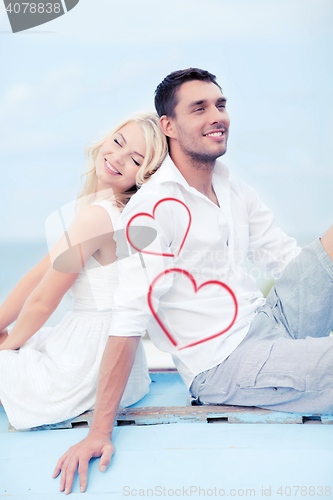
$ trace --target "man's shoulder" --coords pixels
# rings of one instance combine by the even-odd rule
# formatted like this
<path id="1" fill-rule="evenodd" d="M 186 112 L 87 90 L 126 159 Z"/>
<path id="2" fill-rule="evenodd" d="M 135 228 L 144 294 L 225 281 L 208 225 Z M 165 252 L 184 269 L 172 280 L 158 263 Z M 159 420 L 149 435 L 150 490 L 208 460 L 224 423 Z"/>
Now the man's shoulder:
<path id="1" fill-rule="evenodd" d="M 241 179 L 237 176 L 233 174 L 229 176 L 229 181 L 231 190 L 236 194 L 239 194 L 240 196 L 244 196 L 247 198 L 251 197 L 250 198 L 258 196 L 257 195 L 256 190 L 250 185 L 246 182 Z"/>
<path id="2" fill-rule="evenodd" d="M 236 175 L 229 173 L 229 168 L 220 160 L 216 160 L 215 174 L 222 180 L 222 184 L 219 184 L 220 186 L 228 184 L 232 199 L 240 201 L 243 204 L 247 206 L 248 211 L 252 210 L 254 206 L 257 206 L 258 200 L 258 195 L 255 189 L 251 186 L 245 182 Z"/>
<path id="3" fill-rule="evenodd" d="M 152 200 L 157 200 L 165 196 L 169 196 L 175 193 L 178 184 L 182 183 L 183 179 L 180 173 L 173 163 L 170 157 L 168 155 L 158 170 L 145 182 L 131 199 L 125 208 L 138 204 L 147 203 Z"/>
<path id="4" fill-rule="evenodd" d="M 132 196 L 132 197 L 123 210 L 122 215 L 126 217 L 131 214 L 138 212 L 151 212 L 154 208 L 157 203 L 165 198 L 176 197 L 178 196 L 176 186 L 171 183 L 156 184 L 152 182 L 147 182 L 140 188 L 136 194 Z"/>

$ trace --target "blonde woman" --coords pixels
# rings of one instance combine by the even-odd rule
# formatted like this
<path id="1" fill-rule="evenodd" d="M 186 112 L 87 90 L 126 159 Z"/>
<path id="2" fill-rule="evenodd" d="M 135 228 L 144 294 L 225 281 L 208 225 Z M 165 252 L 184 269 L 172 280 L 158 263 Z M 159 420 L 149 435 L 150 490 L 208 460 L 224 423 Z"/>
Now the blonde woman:
<path id="1" fill-rule="evenodd" d="M 100 141 L 89 146 L 86 151 L 88 159 L 85 185 L 78 199 L 76 215 L 66 235 L 46 257 L 19 282 L 0 308 L 0 399 L 11 424 L 18 430 L 66 420 L 94 407 L 99 366 L 108 336 L 112 312 L 114 292 L 118 282 L 116 245 L 112 234 L 121 210 L 136 191 L 160 165 L 167 152 L 166 140 L 159 127 L 157 114 L 147 113 L 134 116 L 118 125 Z M 150 381 L 143 346 L 140 342 L 132 372 L 122 398 L 121 406 L 133 405 L 148 392 Z M 56 328 L 42 327 L 70 288 L 73 299 L 73 308 Z M 9 336 L 6 327 L 17 320 Z"/>

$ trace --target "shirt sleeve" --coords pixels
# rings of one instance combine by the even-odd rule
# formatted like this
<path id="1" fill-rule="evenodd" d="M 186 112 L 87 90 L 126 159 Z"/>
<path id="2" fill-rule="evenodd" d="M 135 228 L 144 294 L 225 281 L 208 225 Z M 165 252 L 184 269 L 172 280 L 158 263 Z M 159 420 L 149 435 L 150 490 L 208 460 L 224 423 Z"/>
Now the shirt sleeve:
<path id="1" fill-rule="evenodd" d="M 109 335 L 116 336 L 144 336 L 147 328 L 148 323 L 152 316 L 151 306 L 157 311 L 160 297 L 169 290 L 172 285 L 172 273 L 165 274 L 166 270 L 172 268 L 174 260 L 173 255 L 175 240 L 174 220 L 170 213 L 167 204 L 159 204 L 160 198 L 154 192 L 145 192 L 132 198 L 124 210 L 120 219 L 121 228 L 126 237 L 127 252 L 123 252 L 124 244 L 121 252 L 117 252 L 118 256 L 119 285 L 115 293 L 115 302 Z M 151 301 L 149 306 L 149 296 Z"/>
<path id="2" fill-rule="evenodd" d="M 249 226 L 249 243 L 248 260 L 262 268 L 268 270 L 275 279 L 280 277 L 286 266 L 300 253 L 301 249 L 294 238 L 290 237 L 280 228 L 276 225 L 274 215 L 266 205 L 260 201 L 259 197 L 255 190 L 249 186 L 243 185 L 246 190 L 245 194 L 248 212 Z"/>

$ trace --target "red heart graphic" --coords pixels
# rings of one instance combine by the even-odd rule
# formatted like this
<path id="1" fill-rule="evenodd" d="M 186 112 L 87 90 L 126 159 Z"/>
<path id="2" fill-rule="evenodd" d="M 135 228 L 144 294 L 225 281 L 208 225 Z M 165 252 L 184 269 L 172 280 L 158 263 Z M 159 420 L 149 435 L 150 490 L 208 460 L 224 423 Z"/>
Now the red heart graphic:
<path id="1" fill-rule="evenodd" d="M 226 289 L 231 296 L 234 302 L 235 306 L 235 312 L 233 318 L 228 327 L 221 331 L 211 336 L 192 343 L 183 347 L 179 348 L 179 350 L 185 349 L 208 341 L 217 337 L 227 332 L 233 325 L 236 319 L 238 311 L 238 305 L 236 297 L 233 291 L 225 283 L 215 280 L 208 281 L 201 284 L 198 288 L 193 276 L 185 270 L 177 268 L 173 268 L 163 272 L 158 275 L 153 281 L 150 286 L 148 294 L 148 304 L 151 311 L 154 317 L 168 338 L 174 346 L 177 346 L 177 342 L 161 321 L 153 307 L 152 302 L 152 295 L 153 289 L 157 281 L 163 276 L 169 273 L 174 272 L 181 273 L 190 279 L 193 285 L 194 289 L 194 293 L 196 293 L 205 286 L 212 284 L 217 284 L 222 287 Z"/>
<path id="2" fill-rule="evenodd" d="M 189 215 L 189 222 L 183 239 L 178 252 L 177 255 L 178 256 L 184 244 L 188 234 L 191 224 L 191 220 L 192 220 L 190 211 L 186 205 L 186 204 L 179 200 L 174 198 L 165 198 L 158 201 L 154 206 L 153 210 L 152 215 L 148 213 L 139 213 L 133 216 L 129 221 L 126 227 L 126 236 L 129 243 L 135 250 L 146 254 L 163 256 L 170 257 L 174 257 L 174 254 L 170 254 L 153 252 L 142 250 L 134 245 L 134 243 L 130 240 L 129 233 L 129 227 L 132 221 L 136 218 L 142 216 L 146 216 L 155 219 L 155 211 L 158 205 L 163 202 L 170 201 L 174 201 L 181 204 L 185 207 Z"/>

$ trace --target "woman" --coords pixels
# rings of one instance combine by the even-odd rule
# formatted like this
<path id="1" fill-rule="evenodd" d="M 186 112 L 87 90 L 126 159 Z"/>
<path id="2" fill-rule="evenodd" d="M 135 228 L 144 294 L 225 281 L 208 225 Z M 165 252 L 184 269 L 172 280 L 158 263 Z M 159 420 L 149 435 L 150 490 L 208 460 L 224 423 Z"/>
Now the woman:
<path id="1" fill-rule="evenodd" d="M 118 280 L 116 260 L 116 244 L 113 238 L 113 231 L 121 210 L 140 185 L 145 182 L 163 161 L 167 150 L 166 140 L 159 127 L 157 114 L 147 113 L 134 116 L 123 122 L 100 141 L 93 144 L 87 148 L 88 165 L 85 185 L 79 196 L 77 205 L 79 209 L 65 236 L 45 258 L 21 280 L 0 308 L 0 398 L 11 424 L 19 430 L 70 419 L 94 406 L 99 366 L 109 332 L 114 293 Z M 150 381 L 143 346 L 140 342 L 132 372 L 122 398 L 121 405 L 126 406 L 133 404 L 147 394 Z M 73 297 L 73 308 L 56 328 L 42 327 L 69 288 Z M 16 320 L 15 324 L 9 336 L 5 328 Z"/>

